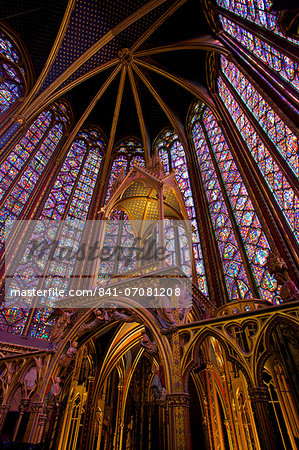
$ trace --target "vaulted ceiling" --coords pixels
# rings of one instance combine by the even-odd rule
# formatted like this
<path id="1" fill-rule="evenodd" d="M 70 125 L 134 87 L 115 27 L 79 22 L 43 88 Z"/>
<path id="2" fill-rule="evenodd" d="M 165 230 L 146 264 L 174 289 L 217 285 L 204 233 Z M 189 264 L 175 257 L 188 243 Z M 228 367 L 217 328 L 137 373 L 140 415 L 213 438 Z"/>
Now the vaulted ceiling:
<path id="1" fill-rule="evenodd" d="M 207 93 L 206 72 L 206 52 L 212 50 L 221 51 L 221 47 L 208 24 L 201 3 L 197 0 L 68 0 L 47 0 L 42 2 L 34 0 L 1 1 L 0 14 L 3 21 L 18 33 L 30 56 L 35 74 L 35 84 L 26 101 L 23 113 L 29 120 L 48 104 L 60 97 L 67 98 L 73 107 L 76 126 L 73 133 L 77 132 L 80 126 L 88 122 L 98 124 L 106 134 L 111 148 L 119 140 L 128 135 L 134 135 L 142 139 L 147 155 L 151 141 L 163 127 L 171 125 L 177 130 L 184 121 L 191 102 L 196 97 L 208 102 L 213 102 Z"/>

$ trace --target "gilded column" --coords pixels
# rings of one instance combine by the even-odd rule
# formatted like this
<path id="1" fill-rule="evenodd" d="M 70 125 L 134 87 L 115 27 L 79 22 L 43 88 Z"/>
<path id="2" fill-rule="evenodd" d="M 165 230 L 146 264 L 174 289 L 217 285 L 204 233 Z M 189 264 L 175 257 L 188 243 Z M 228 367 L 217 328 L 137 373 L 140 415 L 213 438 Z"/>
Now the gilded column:
<path id="1" fill-rule="evenodd" d="M 169 410 L 169 419 L 170 431 L 172 435 L 170 441 L 171 445 L 170 448 L 174 450 L 191 450 L 191 438 L 189 416 L 189 394 L 187 393 L 180 392 L 178 393 L 167 394 L 167 399 Z"/>
<path id="2" fill-rule="evenodd" d="M 12 441 L 15 441 L 17 438 L 18 433 L 23 417 L 25 413 L 28 409 L 30 400 L 29 399 L 25 399 L 23 398 L 20 403 L 19 408 L 20 413 L 15 427 L 12 439 Z"/>
<path id="3" fill-rule="evenodd" d="M 189 413 L 189 394 L 182 391 L 183 386 L 181 370 L 179 334 L 176 330 L 171 336 L 171 341 L 173 356 L 172 381 L 173 391 L 175 392 L 167 394 L 167 399 L 169 415 L 169 433 L 170 449 L 175 450 L 191 450 L 191 439 Z M 178 319 L 178 313 L 176 310 L 174 313 L 175 318 Z"/>
<path id="4" fill-rule="evenodd" d="M 230 438 L 232 448 L 238 448 L 238 443 L 235 426 L 233 414 L 231 404 L 231 397 L 229 392 L 228 387 L 227 377 L 225 373 L 221 373 L 221 378 L 223 383 L 226 399 L 227 397 L 227 408 L 229 416 L 229 420 L 226 420 L 224 425 L 226 426 L 229 438 Z"/>
<path id="5" fill-rule="evenodd" d="M 92 403 L 92 398 L 94 383 L 95 378 L 93 376 L 89 376 L 88 381 L 87 399 L 86 402 L 84 420 L 82 426 L 82 431 L 81 435 L 80 448 L 84 448 L 90 444 L 89 438 L 91 437 L 92 433 L 92 426 L 93 424 L 92 419 L 92 415 L 94 411 L 94 407 Z"/>
<path id="6" fill-rule="evenodd" d="M 255 388 L 248 389 L 248 391 L 255 420 L 261 445 L 264 450 L 274 450 L 277 448 L 275 436 L 275 432 L 273 428 L 269 412 L 268 406 L 269 400 L 268 391 L 266 387 L 259 387 Z"/>
<path id="7" fill-rule="evenodd" d="M 30 416 L 29 422 L 31 425 L 28 437 L 27 435 L 28 442 L 32 444 L 36 444 L 40 443 L 45 425 L 47 421 L 47 414 L 44 414 L 45 404 L 41 402 L 32 402 L 30 405 L 31 418 Z"/>

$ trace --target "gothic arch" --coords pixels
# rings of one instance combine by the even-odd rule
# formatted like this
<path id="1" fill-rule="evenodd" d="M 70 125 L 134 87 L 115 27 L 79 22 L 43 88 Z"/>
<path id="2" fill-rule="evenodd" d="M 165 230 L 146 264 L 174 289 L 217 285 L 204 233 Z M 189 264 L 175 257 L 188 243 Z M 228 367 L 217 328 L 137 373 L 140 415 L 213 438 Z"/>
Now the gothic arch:
<path id="1" fill-rule="evenodd" d="M 260 331 L 259 341 L 256 345 L 256 348 L 254 361 L 256 361 L 255 373 L 254 375 L 256 379 L 257 386 L 263 386 L 263 370 L 268 359 L 269 359 L 273 352 L 271 349 L 270 340 L 272 335 L 275 331 L 275 328 L 280 324 L 287 324 L 293 329 L 299 331 L 299 327 L 298 320 L 294 317 L 289 316 L 291 315 L 286 316 L 280 313 L 279 313 L 270 318 L 270 319 L 263 327 Z M 263 346 L 265 349 L 263 352 L 261 349 Z"/>
<path id="2" fill-rule="evenodd" d="M 198 361 L 198 356 L 200 353 L 200 347 L 208 337 L 214 337 L 220 344 L 222 346 L 226 356 L 226 359 L 237 366 L 244 376 L 246 380 L 248 388 L 252 386 L 254 381 L 245 361 L 241 354 L 238 354 L 238 350 L 233 345 L 231 341 L 220 332 L 212 329 L 208 329 L 197 332 L 192 341 L 188 345 L 189 348 L 184 356 L 183 365 L 184 363 L 184 381 L 186 387 L 187 385 L 190 372 L 195 366 Z M 190 361 L 187 366 L 185 365 L 188 360 Z"/>

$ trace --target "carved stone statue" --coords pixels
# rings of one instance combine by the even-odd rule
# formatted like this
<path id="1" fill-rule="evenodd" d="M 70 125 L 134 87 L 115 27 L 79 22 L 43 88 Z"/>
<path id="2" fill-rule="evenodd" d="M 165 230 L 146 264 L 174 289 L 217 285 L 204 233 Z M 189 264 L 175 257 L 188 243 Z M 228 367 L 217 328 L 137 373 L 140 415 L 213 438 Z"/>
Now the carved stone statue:
<path id="1" fill-rule="evenodd" d="M 159 405 L 161 405 L 165 404 L 166 398 L 167 393 L 165 388 L 163 387 L 161 379 L 159 373 L 160 369 L 157 365 L 154 369 L 154 374 L 155 374 L 151 385 L 156 401 Z"/>
<path id="2" fill-rule="evenodd" d="M 79 342 L 75 341 L 71 343 L 70 342 L 70 346 L 66 352 L 60 356 L 58 364 L 63 367 L 65 367 L 69 365 L 75 358 L 77 353 L 77 349 L 78 343 Z"/>
<path id="3" fill-rule="evenodd" d="M 156 317 L 162 328 L 161 331 L 162 334 L 166 334 L 175 332 L 177 329 L 177 324 L 175 319 L 173 315 L 173 312 L 171 308 L 158 308 L 160 309 L 156 309 Z"/>
<path id="4" fill-rule="evenodd" d="M 283 284 L 280 291 L 280 295 L 283 301 L 286 302 L 294 301 L 299 300 L 299 291 L 297 287 L 293 281 L 289 280 L 283 282 Z M 279 283 L 277 279 L 278 285 Z"/>
<path id="5" fill-rule="evenodd" d="M 53 383 L 48 394 L 47 393 L 46 401 L 47 403 L 51 403 L 52 402 L 56 404 L 57 401 L 61 392 L 61 388 L 60 384 L 61 382 L 61 378 L 59 377 L 57 377 L 53 380 L 52 378 Z"/>
<path id="6" fill-rule="evenodd" d="M 275 276 L 275 272 L 276 274 L 277 272 L 282 273 L 287 272 L 287 266 L 285 262 L 277 252 L 270 252 L 267 258 L 267 266 L 270 273 L 271 274 Z"/>
<path id="7" fill-rule="evenodd" d="M 268 257 L 267 260 L 268 269 L 271 275 L 276 279 L 277 283 L 281 286 L 280 295 L 283 301 L 287 302 L 299 300 L 299 291 L 295 283 L 290 279 L 287 266 L 285 262 L 280 255 L 274 252 L 271 252 Z"/>
<path id="8" fill-rule="evenodd" d="M 136 314 L 132 313 L 127 309 L 117 309 L 114 305 L 109 311 L 109 315 L 111 319 L 112 320 L 121 321 L 129 323 L 135 322 L 139 323 L 140 321 L 139 317 Z"/>
<path id="9" fill-rule="evenodd" d="M 142 336 L 140 340 L 140 345 L 144 348 L 146 352 L 152 355 L 158 354 L 157 353 L 158 351 L 156 342 L 155 341 L 151 341 L 145 330 L 143 331 L 142 332 Z"/>
<path id="10" fill-rule="evenodd" d="M 101 325 L 107 321 L 109 321 L 109 317 L 107 312 L 105 309 L 101 309 L 99 308 L 94 311 L 95 318 L 89 323 L 83 323 L 79 329 L 77 336 L 79 337 L 98 328 Z"/>
<path id="11" fill-rule="evenodd" d="M 71 311 L 67 310 L 63 310 L 59 308 L 56 308 L 50 316 L 49 319 L 58 316 L 58 319 L 54 326 L 50 340 L 49 350 L 53 349 L 55 350 L 58 345 L 58 343 L 63 337 L 64 333 L 66 329 L 70 324 L 71 320 L 75 313 Z"/>

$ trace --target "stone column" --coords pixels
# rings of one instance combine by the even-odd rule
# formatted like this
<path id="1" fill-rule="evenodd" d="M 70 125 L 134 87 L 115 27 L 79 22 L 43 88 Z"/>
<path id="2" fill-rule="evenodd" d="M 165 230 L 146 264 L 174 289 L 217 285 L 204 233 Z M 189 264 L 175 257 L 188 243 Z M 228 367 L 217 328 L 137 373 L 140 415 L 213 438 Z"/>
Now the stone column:
<path id="1" fill-rule="evenodd" d="M 92 432 L 93 422 L 92 418 L 94 411 L 94 406 L 92 403 L 92 398 L 94 383 L 95 378 L 93 376 L 89 376 L 88 380 L 87 397 L 85 405 L 85 411 L 84 420 L 82 426 L 82 431 L 81 435 L 80 448 L 87 448 L 90 444 L 91 446 Z"/>
<path id="2" fill-rule="evenodd" d="M 261 445 L 264 450 L 274 450 L 277 448 L 276 441 L 276 434 L 274 430 L 269 411 L 268 406 L 269 400 L 268 389 L 265 387 L 257 387 L 248 389 L 248 391 L 255 420 Z"/>
<path id="3" fill-rule="evenodd" d="M 30 405 L 30 409 L 31 415 L 29 421 L 31 426 L 27 438 L 29 443 L 33 444 L 37 444 L 41 442 L 42 437 L 44 429 L 46 423 L 48 418 L 46 412 L 45 414 L 45 409 L 46 405 L 41 402 L 32 402 Z"/>
<path id="4" fill-rule="evenodd" d="M 15 441 L 17 437 L 20 425 L 22 421 L 24 414 L 28 409 L 30 400 L 28 399 L 22 399 L 20 403 L 19 408 L 20 413 L 16 424 L 15 427 L 12 439 L 12 441 Z"/>
<path id="5" fill-rule="evenodd" d="M 55 401 L 55 404 L 46 407 L 47 415 L 47 420 L 42 436 L 41 442 L 46 443 L 49 448 L 53 448 L 60 418 L 62 413 L 64 404 L 61 402 Z"/>
<path id="6" fill-rule="evenodd" d="M 180 347 L 179 334 L 177 330 L 171 333 L 171 343 L 173 358 L 173 366 L 171 372 L 172 388 L 173 392 L 167 394 L 167 399 L 169 418 L 169 431 L 168 435 L 169 443 L 169 449 L 174 450 L 191 450 L 191 438 L 189 414 L 189 394 L 184 392 L 183 391 L 183 383 L 181 369 L 181 360 Z M 178 324 L 178 311 L 174 309 L 174 317 Z"/>
<path id="7" fill-rule="evenodd" d="M 1 433 L 6 417 L 7 414 L 9 410 L 9 405 L 2 404 L 4 405 L 0 405 L 0 433 Z"/>
<path id="8" fill-rule="evenodd" d="M 190 431 L 189 410 L 189 394 L 181 392 L 179 393 L 172 393 L 167 395 L 167 400 L 169 411 L 169 420 L 170 442 L 170 450 L 191 450 L 191 435 Z"/>
<path id="9" fill-rule="evenodd" d="M 227 409 L 229 416 L 224 422 L 226 422 L 224 424 L 227 430 L 228 435 L 230 440 L 230 444 L 232 448 L 238 448 L 238 443 L 235 426 L 233 413 L 231 405 L 231 397 L 229 392 L 227 378 L 225 373 L 221 373 L 221 377 L 223 384 L 225 393 L 227 400 Z"/>
<path id="10" fill-rule="evenodd" d="M 202 398 L 204 408 L 203 425 L 203 427 L 206 432 L 207 439 L 206 439 L 209 444 L 210 448 L 213 448 L 212 434 L 211 429 L 210 416 L 208 404 L 208 399 L 206 395 Z"/>

